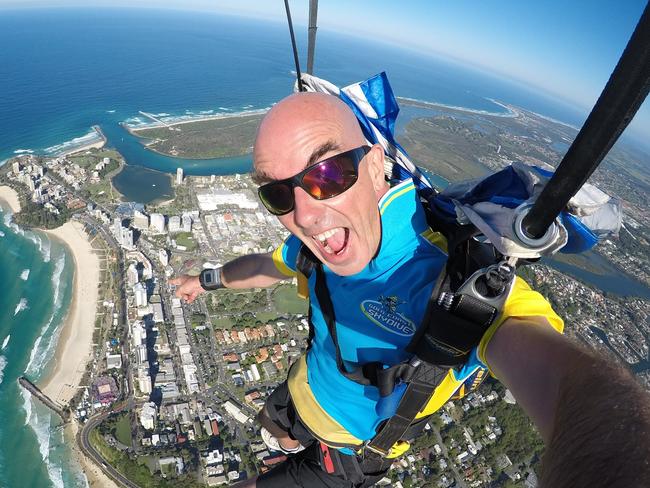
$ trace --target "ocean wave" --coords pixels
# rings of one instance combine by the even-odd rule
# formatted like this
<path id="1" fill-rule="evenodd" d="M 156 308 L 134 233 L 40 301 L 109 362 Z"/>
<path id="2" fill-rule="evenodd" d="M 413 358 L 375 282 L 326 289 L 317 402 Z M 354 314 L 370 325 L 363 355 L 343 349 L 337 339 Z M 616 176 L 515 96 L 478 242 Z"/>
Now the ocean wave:
<path id="1" fill-rule="evenodd" d="M 221 107 L 218 107 L 219 109 L 223 111 L 227 111 L 231 112 L 232 110 L 231 108 L 223 107 L 219 106 Z"/>
<path id="2" fill-rule="evenodd" d="M 203 111 L 199 111 L 199 114 L 205 114 L 203 115 L 212 114 L 214 113 L 214 110 L 205 110 Z"/>
<path id="3" fill-rule="evenodd" d="M 250 115 L 264 114 L 271 108 L 269 107 L 258 109 L 247 109 L 235 112 L 230 109 L 219 107 L 221 109 L 230 111 L 226 113 L 222 112 L 214 113 L 203 113 L 209 111 L 204 111 L 197 114 L 187 110 L 184 115 L 171 115 L 167 117 L 160 117 L 160 120 L 166 124 L 171 125 L 202 120 L 207 120 L 227 118 L 231 118 Z M 146 121 L 138 117 L 130 117 L 121 123 L 128 128 L 133 129 L 138 129 L 155 128 L 161 126 L 160 122 Z M 251 104 L 246 107 L 252 107 Z"/>
<path id="4" fill-rule="evenodd" d="M 10 340 L 11 336 L 10 334 L 8 335 L 7 335 L 3 341 L 2 348 L 1 346 L 0 350 L 4 350 L 7 346 Z"/>
<path id="5" fill-rule="evenodd" d="M 117 111 L 115 110 L 107 110 L 106 113 L 114 113 Z"/>
<path id="6" fill-rule="evenodd" d="M 23 399 L 23 407 L 26 413 L 25 424 L 30 426 L 36 436 L 41 457 L 46 466 L 50 480 L 56 488 L 64 488 L 63 475 L 62 468 L 54 464 L 50 458 L 50 446 L 52 414 L 48 412 L 44 414 L 38 415 L 32 404 L 32 395 L 26 389 L 20 388 Z"/>
<path id="7" fill-rule="evenodd" d="M 61 287 L 61 277 L 65 264 L 65 254 L 63 254 L 55 261 L 54 270 L 52 275 L 53 293 L 53 307 L 52 312 L 48 320 L 41 329 L 39 335 L 34 344 L 30 353 L 30 358 L 25 371 L 28 376 L 33 377 L 39 374 L 49 359 L 53 357 L 60 334 L 61 328 L 60 324 L 48 338 L 46 338 L 62 305 L 63 293 Z M 41 342 L 46 341 L 41 348 Z"/>
<path id="8" fill-rule="evenodd" d="M 34 150 L 30 149 L 18 149 L 12 152 L 15 154 L 33 154 L 34 152 Z"/>
<path id="9" fill-rule="evenodd" d="M 5 237 L 5 233 L 4 232 L 0 230 L 0 237 Z"/>
<path id="10" fill-rule="evenodd" d="M 6 227 L 10 229 L 16 234 L 23 236 L 25 235 L 25 231 L 12 221 L 13 213 L 8 211 L 9 212 L 3 212 L 3 222 Z"/>
<path id="11" fill-rule="evenodd" d="M 452 105 L 418 99 L 406 97 L 398 97 L 398 101 L 401 100 L 413 102 L 434 108 L 441 108 L 448 109 L 481 115 L 485 115 L 499 117 L 516 117 L 517 113 L 508 106 L 495 100 L 487 98 L 486 99 L 493 103 L 506 109 L 508 112 L 493 112 L 485 110 L 473 109 L 466 107 Z"/>
<path id="12" fill-rule="evenodd" d="M 0 355 L 0 384 L 2 383 L 4 376 L 4 370 L 7 364 L 7 360 L 4 355 Z"/>
<path id="13" fill-rule="evenodd" d="M 20 279 L 24 281 L 27 281 L 28 278 L 30 273 L 30 269 L 24 269 L 21 273 L 20 275 Z"/>
<path id="14" fill-rule="evenodd" d="M 51 242 L 47 236 L 41 234 L 37 234 L 32 232 L 28 232 L 23 234 L 26 237 L 31 241 L 37 246 L 42 257 L 44 262 L 49 262 L 51 257 Z"/>
<path id="15" fill-rule="evenodd" d="M 15 309 L 14 316 L 15 316 L 20 312 L 25 310 L 28 309 L 28 302 L 26 298 L 21 298 L 18 304 Z"/>
<path id="16" fill-rule="evenodd" d="M 94 129 L 84 135 L 62 143 L 45 148 L 45 152 L 48 154 L 56 155 L 68 152 L 74 148 L 84 146 L 93 143 L 102 141 L 102 139 L 98 133 Z"/>

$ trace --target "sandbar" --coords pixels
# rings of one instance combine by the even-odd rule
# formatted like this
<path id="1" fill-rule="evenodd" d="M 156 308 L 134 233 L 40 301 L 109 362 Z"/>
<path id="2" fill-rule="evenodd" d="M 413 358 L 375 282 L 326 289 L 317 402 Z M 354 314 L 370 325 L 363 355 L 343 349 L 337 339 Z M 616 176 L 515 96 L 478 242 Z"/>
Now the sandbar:
<path id="1" fill-rule="evenodd" d="M 81 222 L 71 221 L 58 228 L 44 232 L 63 242 L 70 250 L 75 262 L 73 296 L 57 347 L 54 366 L 50 374 L 40 387 L 52 400 L 63 405 L 68 404 L 77 390 L 92 352 L 92 342 L 98 298 L 98 287 L 100 276 L 100 259 L 93 249 Z"/>

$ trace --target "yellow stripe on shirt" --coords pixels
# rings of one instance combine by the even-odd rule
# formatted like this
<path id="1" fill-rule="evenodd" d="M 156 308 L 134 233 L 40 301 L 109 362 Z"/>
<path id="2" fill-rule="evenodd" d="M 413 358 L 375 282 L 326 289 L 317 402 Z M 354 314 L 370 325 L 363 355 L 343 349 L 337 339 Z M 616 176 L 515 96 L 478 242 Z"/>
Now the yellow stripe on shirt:
<path id="1" fill-rule="evenodd" d="M 285 245 L 284 242 L 277 248 L 276 248 L 272 255 L 273 261 L 276 267 L 280 272 L 286 276 L 291 277 L 296 276 L 296 272 L 289 268 L 285 262 L 283 256 L 283 249 Z"/>

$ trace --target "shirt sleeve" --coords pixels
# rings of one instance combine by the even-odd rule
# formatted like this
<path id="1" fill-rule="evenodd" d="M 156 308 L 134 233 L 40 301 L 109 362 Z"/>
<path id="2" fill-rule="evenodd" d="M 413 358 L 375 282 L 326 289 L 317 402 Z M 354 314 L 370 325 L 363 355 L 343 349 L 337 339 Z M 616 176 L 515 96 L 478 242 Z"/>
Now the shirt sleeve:
<path id="1" fill-rule="evenodd" d="M 485 357 L 485 352 L 488 343 L 500 325 L 509 317 L 530 317 L 537 316 L 544 317 L 557 332 L 563 333 L 564 327 L 564 320 L 558 316 L 549 303 L 541 294 L 531 289 L 529 285 L 519 277 L 517 277 L 510 295 L 507 299 L 501 314 L 485 333 L 478 347 L 478 356 L 480 360 L 486 364 Z"/>
<path id="2" fill-rule="evenodd" d="M 280 246 L 276 248 L 272 255 L 274 264 L 280 272 L 286 276 L 291 277 L 296 276 L 296 261 L 302 245 L 302 242 L 297 237 L 292 234 L 290 234 Z"/>

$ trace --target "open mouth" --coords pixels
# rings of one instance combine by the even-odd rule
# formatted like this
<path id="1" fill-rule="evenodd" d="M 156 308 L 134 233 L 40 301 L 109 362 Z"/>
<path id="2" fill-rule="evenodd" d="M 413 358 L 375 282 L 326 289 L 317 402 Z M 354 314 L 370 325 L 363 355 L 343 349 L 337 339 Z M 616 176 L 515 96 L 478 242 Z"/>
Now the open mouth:
<path id="1" fill-rule="evenodd" d="M 337 227 L 339 228 L 334 228 L 313 236 L 312 237 L 319 245 L 322 252 L 327 255 L 333 255 L 337 256 L 343 253 L 348 244 L 349 236 L 349 228 Z"/>

